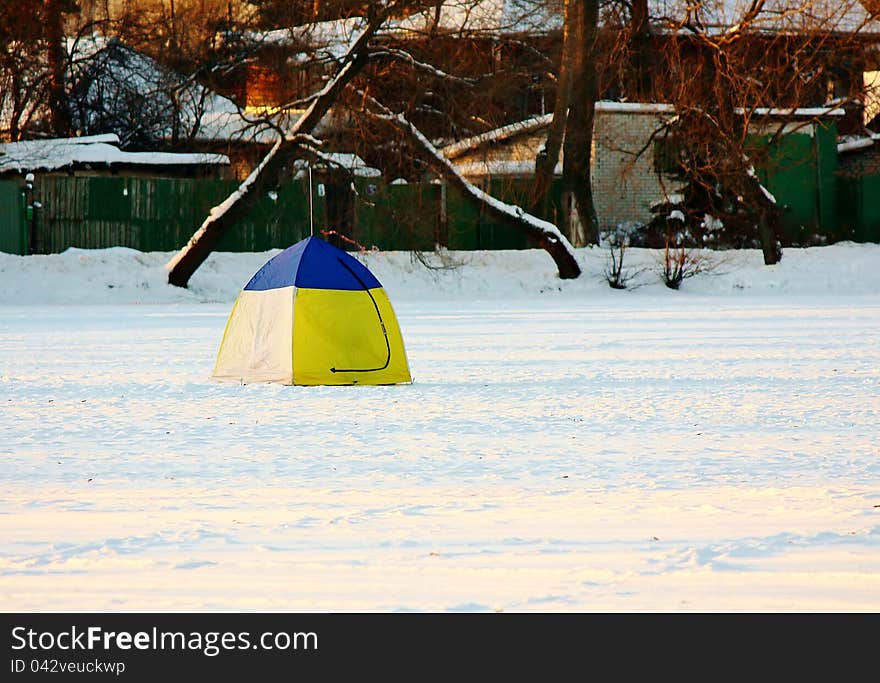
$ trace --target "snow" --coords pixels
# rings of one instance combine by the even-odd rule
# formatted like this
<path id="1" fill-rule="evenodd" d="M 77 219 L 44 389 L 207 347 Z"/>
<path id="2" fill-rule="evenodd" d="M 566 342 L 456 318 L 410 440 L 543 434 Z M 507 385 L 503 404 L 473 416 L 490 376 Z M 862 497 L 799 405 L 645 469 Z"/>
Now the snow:
<path id="1" fill-rule="evenodd" d="M 543 250 L 427 253 L 434 270 L 403 251 L 357 253 L 387 289 L 401 325 L 415 382 L 389 387 L 295 387 L 223 384 L 209 380 L 215 355 L 234 297 L 255 271 L 273 254 L 212 254 L 184 290 L 165 285 L 167 254 L 118 248 L 26 257 L 0 254 L 0 450 L 0 594 L 8 611 L 715 611 L 876 612 L 880 607 L 880 345 L 880 244 L 841 244 L 786 251 L 779 265 L 763 267 L 760 251 L 704 252 L 717 266 L 670 291 L 658 282 L 658 251 L 629 248 L 624 266 L 645 269 L 627 291 L 612 290 L 600 277 L 608 252 L 595 247 L 575 250 L 584 273 L 578 280 L 560 280 Z"/>
<path id="2" fill-rule="evenodd" d="M 807 107 L 785 108 L 777 108 L 755 107 L 750 113 L 760 116 L 773 117 L 785 117 L 812 118 L 828 116 L 833 116 L 837 117 L 845 115 L 845 110 L 835 106 L 828 106 L 824 107 Z M 737 107 L 734 111 L 739 114 L 746 113 L 746 109 Z"/>
<path id="3" fill-rule="evenodd" d="M 544 114 L 519 121 L 443 146 L 441 151 L 449 159 L 454 159 L 487 144 L 496 143 L 546 128 L 552 122 L 553 114 Z M 597 113 L 664 114 L 672 114 L 676 110 L 672 104 L 662 103 L 619 102 L 615 101 L 599 100 L 593 104 Z"/>
<path id="4" fill-rule="evenodd" d="M 532 117 L 479 134 L 442 147 L 441 150 L 444 156 L 449 159 L 454 159 L 487 143 L 496 143 L 517 136 L 533 132 L 548 126 L 552 120 L 551 114 Z"/>
<path id="5" fill-rule="evenodd" d="M 369 166 L 362 158 L 355 154 L 351 153 L 317 151 L 316 156 L 327 166 L 345 169 L 356 177 L 369 178 L 374 178 L 379 177 L 383 174 L 380 170 Z M 293 163 L 293 168 L 296 169 L 296 177 L 302 177 L 307 173 L 309 166 L 309 161 L 299 159 Z"/>
<path id="6" fill-rule="evenodd" d="M 183 74 L 173 73 L 145 54 L 121 42 L 117 38 L 94 35 L 68 40 L 74 76 L 91 83 L 84 93 L 79 93 L 75 115 L 91 126 L 100 125 L 94 116 L 112 114 L 115 119 L 124 121 L 127 127 L 131 126 L 130 111 L 133 101 L 138 102 L 141 116 L 137 127 L 149 129 L 155 139 L 171 138 L 172 134 L 172 110 L 179 106 L 179 122 L 184 136 L 191 135 L 195 140 L 211 141 L 249 140 L 270 145 L 278 134 L 264 119 L 263 112 L 244 112 L 231 100 L 208 90 Z M 282 116 L 275 124 L 285 127 L 290 124 Z M 99 76 L 87 73 L 93 69 L 99 69 Z M 175 92 L 176 104 L 170 97 Z"/>
<path id="7" fill-rule="evenodd" d="M 499 176 L 505 175 L 512 176 L 532 176 L 535 172 L 535 160 L 486 160 L 460 164 L 456 164 L 457 171 L 466 177 Z M 561 175 L 563 167 L 561 162 L 557 162 L 553 172 L 557 175 Z"/>
<path id="8" fill-rule="evenodd" d="M 652 17 L 669 19 L 672 26 L 688 17 L 695 24 L 705 28 L 708 34 L 733 33 L 744 21 L 750 29 L 770 31 L 820 30 L 830 32 L 846 32 L 857 31 L 862 34 L 872 35 L 880 32 L 880 25 L 859 0 L 767 0 L 754 20 L 747 23 L 746 15 L 754 3 L 750 0 L 709 0 L 695 5 L 685 0 L 649 0 L 649 12 Z"/>
<path id="9" fill-rule="evenodd" d="M 874 146 L 875 138 L 874 136 L 843 136 L 837 146 L 837 150 L 839 154 L 866 148 Z"/>
<path id="10" fill-rule="evenodd" d="M 203 112 L 196 118 L 188 119 L 187 124 L 193 126 L 198 125 L 198 130 L 194 138 L 203 141 L 237 141 L 241 140 L 269 145 L 273 143 L 278 136 L 277 131 L 267 123 L 263 114 L 243 112 L 231 101 L 214 94 L 206 101 Z M 289 125 L 285 118 L 279 117 L 278 124 L 286 134 Z"/>
<path id="11" fill-rule="evenodd" d="M 228 156 L 215 154 L 155 152 L 125 152 L 117 147 L 119 140 L 115 133 L 75 138 L 59 138 L 8 143 L 0 143 L 0 173 L 35 171 L 51 171 L 82 164 L 111 166 L 115 164 L 155 166 L 223 165 L 230 164 Z"/>
<path id="12" fill-rule="evenodd" d="M 633 113 L 652 114 L 671 114 L 675 112 L 674 105 L 666 103 L 619 102 L 615 101 L 596 101 L 595 108 L 597 112 Z"/>
<path id="13" fill-rule="evenodd" d="M 437 28 L 442 32 L 531 33 L 543 33 L 561 29 L 561 14 L 553 8 L 536 7 L 534 3 L 521 0 L 446 0 L 441 8 Z M 264 31 L 250 31 L 239 36 L 254 45 L 276 45 L 299 44 L 308 49 L 297 57 L 303 61 L 317 55 L 320 59 L 339 60 L 345 55 L 354 35 L 367 24 L 361 16 L 317 22 L 300 26 Z M 384 22 L 377 35 L 389 35 L 428 32 L 433 28 L 437 19 L 435 6 L 423 11 L 414 13 L 402 18 L 392 18 Z"/>
<path id="14" fill-rule="evenodd" d="M 244 37 L 256 45 L 276 44 L 281 45 L 296 43 L 306 46 L 323 59 L 339 60 L 345 56 L 350 46 L 366 26 L 366 21 L 360 17 L 353 17 L 312 23 L 302 26 L 258 32 L 248 32 Z M 305 54 L 299 57 L 307 58 Z"/>

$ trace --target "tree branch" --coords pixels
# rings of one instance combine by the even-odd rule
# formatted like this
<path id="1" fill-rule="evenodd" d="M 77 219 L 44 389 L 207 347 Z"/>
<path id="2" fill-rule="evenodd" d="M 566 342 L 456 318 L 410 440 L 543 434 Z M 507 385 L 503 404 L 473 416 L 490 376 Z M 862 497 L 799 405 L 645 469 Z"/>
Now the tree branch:
<path id="1" fill-rule="evenodd" d="M 252 207 L 269 187 L 275 184 L 289 161 L 303 154 L 304 136 L 309 134 L 337 100 L 344 88 L 360 71 L 368 60 L 368 43 L 385 20 L 394 3 L 382 7 L 383 11 L 374 11 L 366 27 L 357 39 L 352 42 L 344 57 L 337 73 L 320 91 L 286 136 L 276 125 L 278 138 L 269 152 L 249 176 L 224 202 L 213 208 L 186 245 L 166 264 L 169 284 L 186 287 L 191 276 L 207 258 L 228 230 L 248 215 Z"/>
<path id="2" fill-rule="evenodd" d="M 363 94 L 363 98 L 381 113 L 366 111 L 371 117 L 387 122 L 405 134 L 432 169 L 461 191 L 467 200 L 485 210 L 491 216 L 514 228 L 524 232 L 551 255 L 557 265 L 559 277 L 563 279 L 577 278 L 581 272 L 570 243 L 554 224 L 527 213 L 520 207 L 503 202 L 493 197 L 467 180 L 450 161 L 426 138 L 422 132 L 401 114 L 395 114 L 372 97 Z"/>

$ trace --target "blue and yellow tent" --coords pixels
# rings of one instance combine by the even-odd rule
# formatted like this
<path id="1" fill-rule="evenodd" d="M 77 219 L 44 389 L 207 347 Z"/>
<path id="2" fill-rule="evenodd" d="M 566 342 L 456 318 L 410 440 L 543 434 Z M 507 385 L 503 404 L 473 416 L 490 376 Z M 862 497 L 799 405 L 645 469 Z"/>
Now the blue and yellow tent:
<path id="1" fill-rule="evenodd" d="M 379 282 L 364 265 L 347 253 L 312 235 L 279 253 L 262 266 L 238 295 L 226 325 L 213 373 L 214 378 L 251 382 L 274 382 L 299 385 L 389 384 L 412 382 L 399 325 L 387 295 Z"/>

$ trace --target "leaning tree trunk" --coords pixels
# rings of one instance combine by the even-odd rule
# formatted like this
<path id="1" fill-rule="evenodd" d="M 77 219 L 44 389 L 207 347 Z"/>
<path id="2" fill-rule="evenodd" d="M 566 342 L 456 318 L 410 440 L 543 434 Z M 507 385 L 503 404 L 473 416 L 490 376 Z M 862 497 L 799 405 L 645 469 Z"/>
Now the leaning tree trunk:
<path id="1" fill-rule="evenodd" d="M 304 145 L 303 136 L 309 134 L 334 103 L 343 89 L 359 72 L 368 61 L 367 43 L 384 21 L 384 17 L 374 17 L 357 40 L 351 45 L 336 76 L 319 92 L 307 110 L 295 124 L 288 139 L 279 133 L 279 139 L 259 165 L 223 203 L 211 209 L 210 213 L 185 247 L 178 252 L 166 266 L 169 284 L 185 288 L 191 277 L 212 252 L 225 234 L 235 225 L 248 216 L 254 205 L 267 191 L 275 186 L 289 162 L 301 154 Z"/>
<path id="2" fill-rule="evenodd" d="M 762 196 L 758 197 L 757 223 L 758 233 L 765 265 L 772 265 L 780 262 L 782 258 L 781 242 L 779 238 L 779 223 L 780 211 L 777 205 L 764 195 L 764 189 L 759 186 L 758 188 Z"/>

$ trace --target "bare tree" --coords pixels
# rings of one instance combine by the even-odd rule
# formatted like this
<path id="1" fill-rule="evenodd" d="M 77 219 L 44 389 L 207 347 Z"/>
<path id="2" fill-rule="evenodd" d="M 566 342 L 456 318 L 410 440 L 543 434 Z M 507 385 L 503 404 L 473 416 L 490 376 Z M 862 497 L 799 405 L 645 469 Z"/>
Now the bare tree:
<path id="1" fill-rule="evenodd" d="M 565 197 L 572 197 L 580 231 L 575 237 L 575 244 L 599 243 L 598 222 L 592 196 L 590 177 L 590 159 L 597 88 L 596 51 L 599 14 L 598 0 L 564 0 L 563 48 L 558 71 L 558 79 L 553 117 L 545 143 L 537 155 L 532 203 L 532 210 L 546 217 L 549 213 L 547 198 L 561 151 L 563 151 L 563 185 Z"/>
<path id="2" fill-rule="evenodd" d="M 544 145 L 539 150 L 536 158 L 534 187 L 531 208 L 533 213 L 546 217 L 550 215 L 549 205 L 547 199 L 559 159 L 568 119 L 568 113 L 572 90 L 572 79 L 575 69 L 575 57 L 577 38 L 577 12 L 579 5 L 577 0 L 565 0 L 564 7 L 562 50 L 558 71 L 555 99 L 552 118 Z"/>
<path id="3" fill-rule="evenodd" d="M 591 158 L 595 104 L 597 96 L 597 77 L 595 65 L 596 54 L 595 50 L 598 20 L 598 0 L 583 0 L 576 15 L 575 44 L 568 117 L 563 145 L 563 191 L 574 199 L 581 234 L 577 235 L 576 244 L 599 243 L 598 222 L 591 189 Z"/>
<path id="4" fill-rule="evenodd" d="M 45 7 L 45 19 L 48 59 L 49 83 L 49 104 L 51 133 L 56 137 L 66 137 L 70 131 L 70 115 L 66 97 L 65 76 L 67 60 L 66 38 L 64 28 L 64 14 L 79 9 L 71 0 L 46 0 Z"/>
<path id="5" fill-rule="evenodd" d="M 70 131 L 69 109 L 67 105 L 65 76 L 68 62 L 66 48 L 65 22 L 68 14 L 75 14 L 78 8 L 72 0 L 47 0 L 43 3 L 21 3 L 14 0 L 4 0 L 0 5 L 0 90 L 0 111 L 6 124 L 8 137 L 13 140 L 39 133 L 65 137 Z"/>
<path id="6" fill-rule="evenodd" d="M 683 212 L 686 227 L 696 233 L 706 224 L 722 221 L 733 245 L 757 239 L 767 265 L 782 259 L 782 208 L 761 183 L 757 171 L 766 161 L 774 145 L 840 104 L 856 103 L 863 93 L 862 74 L 858 67 L 866 58 L 858 34 L 869 17 L 854 0 L 837 4 L 789 3 L 783 12 L 763 0 L 751 0 L 738 6 L 667 4 L 669 15 L 652 17 L 656 31 L 645 28 L 640 4 L 634 2 L 629 20 L 622 12 L 622 36 L 628 56 L 622 63 L 633 65 L 644 63 L 646 54 L 654 64 L 652 94 L 673 105 L 676 113 L 647 145 L 660 144 L 680 185 L 670 194 L 679 194 L 682 201 L 669 203 L 665 214 L 657 216 L 658 231 L 663 234 L 670 210 Z M 631 93 L 641 92 L 638 71 L 622 86 Z M 858 132 L 862 122 L 845 118 L 842 132 Z M 817 115 L 811 120 L 792 115 L 807 106 Z"/>
<path id="7" fill-rule="evenodd" d="M 425 117 L 429 93 L 424 89 L 395 91 L 396 80 L 378 77 L 374 67 L 390 64 L 406 64 L 409 69 L 432 76 L 435 83 L 473 87 L 480 75 L 460 77 L 449 74 L 430 63 L 422 61 L 398 46 L 374 43 L 374 38 L 390 17 L 405 15 L 429 5 L 435 11 L 437 3 L 411 2 L 384 2 L 359 6 L 366 19 L 365 26 L 338 61 L 335 73 L 319 91 L 277 106 L 278 116 L 305 107 L 304 111 L 288 130 L 276 125 L 278 139 L 262 162 L 227 200 L 213 210 L 189 242 L 168 264 L 169 283 L 185 287 L 192 274 L 207 257 L 222 235 L 247 214 L 254 201 L 283 177 L 294 158 L 311 156 L 322 143 L 313 136 L 317 124 L 333 107 L 334 119 L 345 121 L 345 111 L 354 112 L 358 106 L 349 99 L 355 91 L 365 93 L 376 102 L 374 95 L 381 93 L 402 106 L 392 109 L 383 104 L 371 113 L 405 133 L 411 148 L 430 166 L 463 189 L 470 201 L 478 202 L 505 223 L 528 234 L 554 258 L 562 278 L 578 277 L 580 270 L 570 244 L 554 225 L 530 216 L 521 209 L 500 203 L 476 188 L 456 172 L 407 114 L 412 112 Z M 352 86 L 356 79 L 363 82 L 359 89 Z"/>
<path id="8" fill-rule="evenodd" d="M 29 127 L 40 106 L 45 103 L 48 81 L 43 60 L 43 47 L 44 29 L 39 8 L 35 3 L 20 3 L 15 0 L 0 0 L 0 111 L 3 115 L 3 138 L 18 141 Z"/>
<path id="9" fill-rule="evenodd" d="M 287 164 L 294 159 L 308 154 L 316 140 L 309 135 L 338 98 L 340 93 L 368 62 L 368 42 L 398 4 L 392 2 L 387 5 L 373 6 L 365 26 L 348 48 L 335 75 L 320 91 L 314 94 L 305 112 L 286 135 L 279 127 L 276 142 L 263 160 L 228 199 L 213 209 L 185 247 L 178 252 L 167 265 L 169 284 L 185 287 L 192 275 L 208 257 L 224 234 L 249 213 L 251 208 L 267 189 L 274 186 L 282 175 Z"/>
<path id="10" fill-rule="evenodd" d="M 522 208 L 499 201 L 468 181 L 444 155 L 431 144 L 424 134 L 401 114 L 395 114 L 371 98 L 368 98 L 371 104 L 382 112 L 372 114 L 377 118 L 384 120 L 404 133 L 408 141 L 436 172 L 459 189 L 468 201 L 487 211 L 490 216 L 514 229 L 522 231 L 549 253 L 557 265 L 560 279 L 572 279 L 578 277 L 582 272 L 572 252 L 571 245 L 555 225 L 525 212 Z"/>

